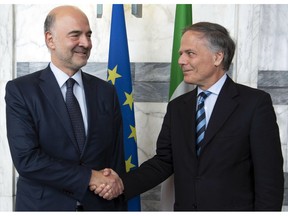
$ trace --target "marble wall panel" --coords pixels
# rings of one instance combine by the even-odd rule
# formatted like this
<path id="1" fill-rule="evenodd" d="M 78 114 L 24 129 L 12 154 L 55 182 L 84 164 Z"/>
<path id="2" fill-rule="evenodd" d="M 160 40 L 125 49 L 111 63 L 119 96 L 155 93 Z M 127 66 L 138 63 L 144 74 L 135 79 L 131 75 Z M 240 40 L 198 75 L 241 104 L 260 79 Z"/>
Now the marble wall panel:
<path id="1" fill-rule="evenodd" d="M 131 14 L 131 4 L 124 4 L 126 22 L 127 36 L 129 41 L 130 61 L 151 62 L 170 62 L 172 46 L 172 38 L 174 23 L 175 4 L 168 5 L 146 4 L 143 5 L 143 14 L 142 18 L 137 18 Z M 37 62 L 46 61 L 50 59 L 44 40 L 43 25 L 46 15 L 50 10 L 60 4 L 17 4 L 15 7 L 16 38 L 17 56 L 17 61 L 24 62 L 29 61 L 33 61 Z M 100 19 L 96 17 L 97 4 L 73 4 L 84 11 L 87 15 L 89 19 L 91 28 L 93 32 L 92 37 L 93 48 L 91 52 L 90 62 L 108 62 L 108 57 L 112 4 L 103 4 L 103 15 Z M 159 31 L 159 26 L 162 26 L 161 31 Z"/>
<path id="2" fill-rule="evenodd" d="M 14 197 L 10 196 L 9 197 L 1 196 L 0 199 L 0 212 L 2 212 L 1 214 L 3 214 L 3 212 L 8 212 L 12 211 L 14 208 Z"/>
<path id="3" fill-rule="evenodd" d="M 170 81 L 170 63 L 157 63 L 149 62 L 145 63 L 144 62 L 140 63 L 135 63 L 135 67 L 134 72 L 135 70 L 135 81 L 142 82 L 148 81 L 168 82 Z"/>
<path id="4" fill-rule="evenodd" d="M 14 59 L 13 36 L 14 38 L 13 29 L 13 17 L 14 9 L 12 5 L 6 4 L 8 5 L 1 5 L 0 20 L 0 120 L 1 118 L 0 125 L 0 184 L 0 211 L 11 211 L 13 206 L 13 194 L 14 190 L 13 183 L 13 167 L 6 135 L 5 107 L 5 103 L 4 99 L 5 95 L 5 90 L 6 82 L 12 78 L 14 73 Z"/>
<path id="5" fill-rule="evenodd" d="M 285 181 L 284 186 L 284 197 L 283 206 L 287 206 L 286 207 L 288 211 L 288 174 L 287 172 L 285 173 L 284 174 Z"/>
<path id="6" fill-rule="evenodd" d="M 287 59 L 288 53 L 288 17 L 287 10 L 288 12 L 288 4 L 266 4 L 261 6 L 260 21 L 260 35 L 259 42 L 262 46 L 259 46 L 259 70 L 274 71 L 288 71 L 288 63 Z"/>
<path id="7" fill-rule="evenodd" d="M 267 92 L 271 95 L 273 102 L 274 105 L 288 105 L 288 71 L 265 71 L 261 70 L 258 74 L 258 88 L 263 90 Z"/>
<path id="8" fill-rule="evenodd" d="M 137 18 L 131 14 L 131 4 L 124 4 L 130 59 L 131 62 L 171 62 L 171 56 L 175 10 L 175 4 L 143 4 L 142 18 Z M 50 58 L 44 41 L 43 24 L 46 14 L 53 8 L 60 4 L 17 4 L 15 7 L 15 45 L 17 49 L 16 57 L 18 62 L 34 62 L 49 61 Z M 89 19 L 91 28 L 93 32 L 92 37 L 93 48 L 91 53 L 90 62 L 107 62 L 108 58 L 111 12 L 111 4 L 103 4 L 103 14 L 102 18 L 96 18 L 97 4 L 74 4 L 83 10 L 87 15 Z M 195 4 L 193 7 L 193 22 L 206 21 L 216 22 L 223 25 L 228 28 L 231 34 L 235 37 L 235 25 L 236 20 L 235 13 L 237 9 L 236 5 L 212 4 Z"/>
<path id="9" fill-rule="evenodd" d="M 141 195 L 141 211 L 157 211 L 161 210 L 161 203 L 160 205 L 161 195 L 160 193 L 161 189 L 161 185 L 159 185 L 146 192 Z"/>
<path id="10" fill-rule="evenodd" d="M 258 59 L 259 33 L 260 13 L 261 5 L 237 5 L 237 9 L 235 14 L 236 18 L 235 23 L 235 34 L 236 48 L 234 61 L 235 63 L 235 72 L 233 77 L 236 82 L 247 85 L 253 87 L 257 87 L 258 65 Z"/>
<path id="11" fill-rule="evenodd" d="M 258 88 L 266 87 L 277 88 L 288 88 L 288 78 L 287 73 L 288 75 L 288 70 L 284 71 L 279 71 L 275 70 L 271 71 L 272 70 L 268 70 L 262 71 L 264 70 L 259 70 L 258 75 Z M 288 100 L 288 95 L 287 98 Z"/>

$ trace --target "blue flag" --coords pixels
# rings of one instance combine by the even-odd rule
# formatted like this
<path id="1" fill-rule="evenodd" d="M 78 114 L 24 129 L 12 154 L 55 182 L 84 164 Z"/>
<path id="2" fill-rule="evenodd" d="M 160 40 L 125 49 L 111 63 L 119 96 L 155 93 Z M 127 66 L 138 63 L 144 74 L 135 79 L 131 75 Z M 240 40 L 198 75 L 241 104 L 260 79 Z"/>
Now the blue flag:
<path id="1" fill-rule="evenodd" d="M 110 41 L 109 52 L 107 81 L 112 83 L 116 88 L 122 113 L 123 121 L 124 145 L 126 172 L 127 172 L 138 167 L 138 159 L 137 152 L 135 119 L 134 114 L 134 103 L 132 91 L 132 85 L 130 65 L 128 46 L 126 31 L 125 18 L 124 13 L 124 9 L 122 4 L 114 4 L 112 10 Z M 140 202 L 140 196 L 138 196 L 128 201 L 128 211 L 141 211 Z"/>

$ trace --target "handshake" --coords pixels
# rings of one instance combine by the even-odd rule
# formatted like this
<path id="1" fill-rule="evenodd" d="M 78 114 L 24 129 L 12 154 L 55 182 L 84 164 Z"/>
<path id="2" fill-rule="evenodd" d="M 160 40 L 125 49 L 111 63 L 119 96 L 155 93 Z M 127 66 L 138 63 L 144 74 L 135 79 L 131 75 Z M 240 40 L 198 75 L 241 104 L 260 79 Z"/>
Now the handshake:
<path id="1" fill-rule="evenodd" d="M 104 169 L 100 171 L 98 171 L 92 170 L 92 174 L 90 179 L 89 188 L 92 191 L 96 194 L 105 199 L 110 200 L 111 200 L 117 197 L 122 194 L 124 190 L 124 186 L 122 180 L 114 170 L 107 168 Z"/>

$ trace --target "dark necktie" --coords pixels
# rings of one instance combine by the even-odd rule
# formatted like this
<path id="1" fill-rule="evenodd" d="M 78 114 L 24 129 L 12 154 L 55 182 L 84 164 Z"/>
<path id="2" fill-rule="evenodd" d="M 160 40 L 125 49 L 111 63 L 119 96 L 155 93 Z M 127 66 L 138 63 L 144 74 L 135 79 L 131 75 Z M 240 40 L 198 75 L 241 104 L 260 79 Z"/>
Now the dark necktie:
<path id="1" fill-rule="evenodd" d="M 205 133 L 206 127 L 206 119 L 204 106 L 204 102 L 207 97 L 212 93 L 208 91 L 204 92 L 201 92 L 198 97 L 198 103 L 196 115 L 196 152 L 199 157 L 201 149 L 201 144 L 203 141 Z"/>
<path id="2" fill-rule="evenodd" d="M 86 137 L 85 132 L 83 119 L 80 107 L 78 102 L 73 92 L 73 87 L 76 81 L 72 78 L 69 78 L 66 82 L 67 89 L 66 94 L 66 104 L 70 118 L 72 125 L 74 133 L 79 149 L 80 153 L 82 152 L 84 145 Z"/>

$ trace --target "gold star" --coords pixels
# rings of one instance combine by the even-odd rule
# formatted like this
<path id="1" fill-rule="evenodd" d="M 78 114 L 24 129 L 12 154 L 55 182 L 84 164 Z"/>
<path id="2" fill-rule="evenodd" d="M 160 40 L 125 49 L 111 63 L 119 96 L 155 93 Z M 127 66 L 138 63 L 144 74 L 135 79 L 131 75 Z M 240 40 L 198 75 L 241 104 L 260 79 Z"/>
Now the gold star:
<path id="1" fill-rule="evenodd" d="M 135 127 L 134 127 L 130 125 L 129 124 L 131 131 L 131 133 L 128 138 L 134 138 L 134 139 L 136 143 L 136 138 L 137 140 L 136 135 L 136 131 Z"/>
<path id="2" fill-rule="evenodd" d="M 131 163 L 132 158 L 132 154 L 128 159 L 128 160 L 125 161 L 126 171 L 127 172 L 128 172 L 132 169 L 131 168 L 135 167 L 135 165 Z"/>
<path id="3" fill-rule="evenodd" d="M 129 94 L 125 92 L 126 100 L 123 105 L 127 105 L 127 103 L 132 111 L 132 106 L 134 101 L 133 98 L 132 94 L 133 93 Z"/>
<path id="4" fill-rule="evenodd" d="M 108 81 L 112 80 L 111 81 L 114 86 L 115 84 L 115 80 L 120 77 L 122 77 L 121 75 L 117 73 L 117 66 L 119 65 L 116 65 L 113 69 L 113 70 L 108 69 Z"/>

